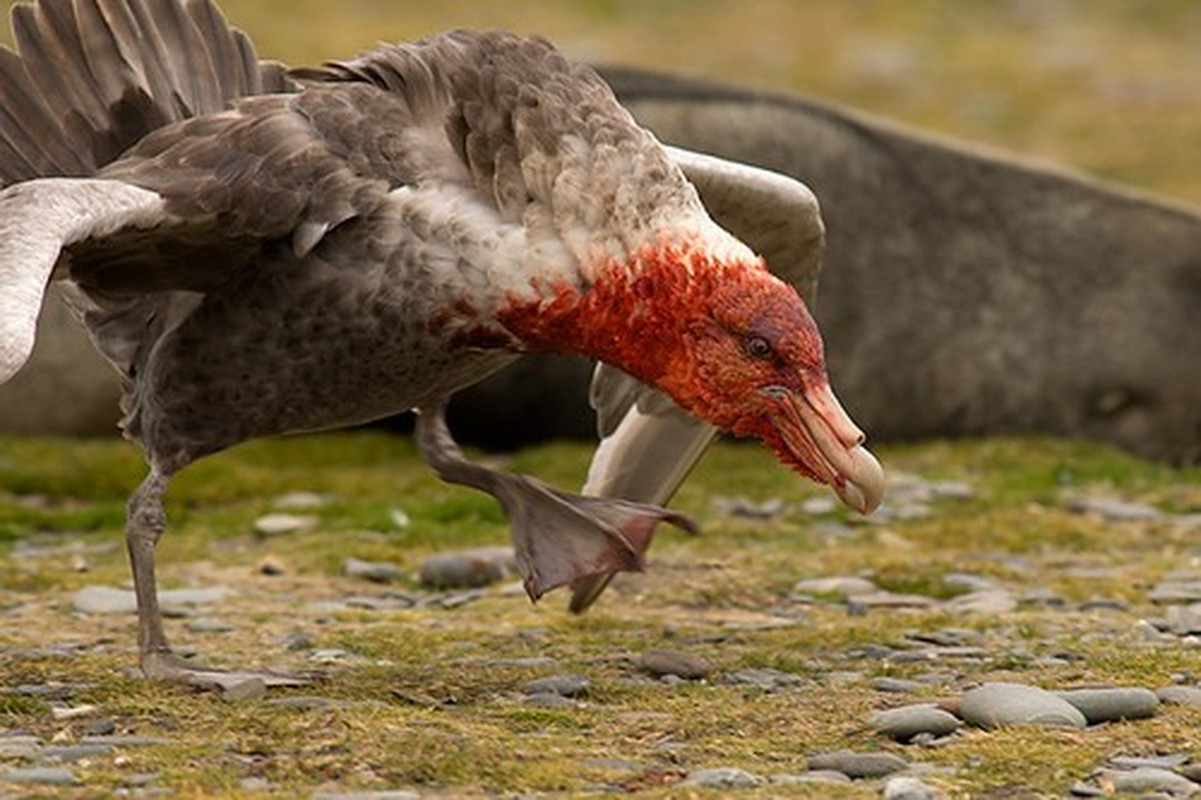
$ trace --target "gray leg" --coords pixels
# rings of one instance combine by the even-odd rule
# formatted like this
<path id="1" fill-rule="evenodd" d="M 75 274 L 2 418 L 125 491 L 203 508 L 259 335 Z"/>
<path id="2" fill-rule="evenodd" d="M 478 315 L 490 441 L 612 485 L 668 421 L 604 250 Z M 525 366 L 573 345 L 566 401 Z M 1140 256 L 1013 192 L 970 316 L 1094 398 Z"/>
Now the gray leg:
<path id="1" fill-rule="evenodd" d="M 127 508 L 126 542 L 134 581 L 138 615 L 138 638 L 141 669 L 147 678 L 178 682 L 199 686 L 228 688 L 248 680 L 260 680 L 267 685 L 301 685 L 308 682 L 307 677 L 265 672 L 232 672 L 208 668 L 191 662 L 173 653 L 165 636 L 158 599 L 154 557 L 156 544 L 165 530 L 166 518 L 162 501 L 171 476 L 152 465 L 150 473 L 130 498 Z"/>
<path id="2" fill-rule="evenodd" d="M 692 522 L 682 515 L 657 506 L 609 498 L 587 497 L 560 491 L 528 477 L 491 470 L 466 459 L 451 436 L 445 422 L 442 406 L 421 410 L 415 436 L 423 457 L 444 481 L 473 487 L 492 495 L 501 503 L 510 519 L 516 559 L 528 595 L 535 600 L 552 588 L 593 576 L 617 571 L 642 569 L 644 553 L 658 522 L 667 522 L 693 532 Z"/>

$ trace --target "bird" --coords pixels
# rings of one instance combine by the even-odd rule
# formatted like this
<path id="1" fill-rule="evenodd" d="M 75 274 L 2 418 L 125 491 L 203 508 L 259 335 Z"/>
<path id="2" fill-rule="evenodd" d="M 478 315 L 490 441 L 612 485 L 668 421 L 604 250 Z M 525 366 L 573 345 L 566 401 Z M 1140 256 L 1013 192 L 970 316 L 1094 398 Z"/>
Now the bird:
<path id="1" fill-rule="evenodd" d="M 154 547 L 167 527 L 163 498 L 173 477 L 194 461 L 254 438 L 343 427 L 413 410 L 420 454 L 441 479 L 488 492 L 505 508 L 525 589 L 534 601 L 555 587 L 570 586 L 572 610 L 587 609 L 617 571 L 640 570 L 657 524 L 693 529 L 691 519 L 664 506 L 717 431 L 761 439 L 787 467 L 834 490 L 852 508 L 868 514 L 882 501 L 884 472 L 829 386 L 819 331 L 795 283 L 810 292 L 823 242 L 819 208 L 806 186 L 783 176 L 664 145 L 634 121 L 593 68 L 571 62 L 545 39 L 493 30 L 454 30 L 411 42 L 384 44 L 353 58 L 295 70 L 258 57 L 249 36 L 229 24 L 212 0 L 37 0 L 11 10 L 16 50 L 0 50 L 0 384 L 22 367 L 34 344 L 38 311 L 53 285 L 122 379 L 122 430 L 144 453 L 148 473 L 128 500 L 125 535 L 138 610 L 139 665 L 145 677 L 206 687 L 261 674 L 268 683 L 289 683 L 291 676 L 218 669 L 179 656 L 168 643 L 158 602 Z M 602 437 L 580 494 L 470 461 L 456 444 L 443 416 L 448 397 L 517 359 L 544 353 L 573 353 L 598 361 L 591 395 Z M 781 258 L 774 274 L 757 251 L 713 219 L 711 207 Z"/>

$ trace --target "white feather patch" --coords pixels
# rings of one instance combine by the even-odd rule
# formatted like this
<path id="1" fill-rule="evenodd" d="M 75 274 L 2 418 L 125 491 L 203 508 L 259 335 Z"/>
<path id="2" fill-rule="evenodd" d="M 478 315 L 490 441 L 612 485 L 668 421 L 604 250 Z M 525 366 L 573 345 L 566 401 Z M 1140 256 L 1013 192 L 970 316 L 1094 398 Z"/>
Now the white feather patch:
<path id="1" fill-rule="evenodd" d="M 0 191 L 0 385 L 12 377 L 29 358 L 35 341 L 37 321 L 46 287 L 64 247 L 88 238 L 101 238 L 127 226 L 148 227 L 162 221 L 164 214 L 162 198 L 155 193 L 122 182 L 93 179 L 47 178 L 16 184 Z"/>

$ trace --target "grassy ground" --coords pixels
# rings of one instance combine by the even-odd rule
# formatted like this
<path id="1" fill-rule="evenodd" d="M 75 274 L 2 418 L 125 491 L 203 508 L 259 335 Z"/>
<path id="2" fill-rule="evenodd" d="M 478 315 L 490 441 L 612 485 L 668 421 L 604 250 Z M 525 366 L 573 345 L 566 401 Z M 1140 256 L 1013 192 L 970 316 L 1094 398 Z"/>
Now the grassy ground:
<path id="1" fill-rule="evenodd" d="M 57 742 L 73 742 L 97 717 L 114 721 L 118 732 L 165 737 L 170 744 L 130 749 L 71 765 L 89 789 L 64 789 L 46 796 L 96 796 L 144 772 L 182 796 L 267 796 L 246 778 L 265 778 L 277 796 L 304 796 L 323 784 L 365 789 L 402 786 L 449 796 L 579 791 L 611 783 L 650 797 L 687 796 L 676 784 L 687 770 L 730 764 L 763 774 L 804 771 L 807 756 L 827 748 L 889 749 L 957 772 L 928 780 L 959 797 L 1019 791 L 1059 795 L 1110 756 L 1175 752 L 1201 758 L 1196 736 L 1201 710 L 1167 706 L 1156 718 L 1072 733 L 1039 729 L 969 733 L 938 749 L 903 748 L 879 741 L 863 724 L 872 710 L 911 701 L 871 690 L 872 678 L 948 671 L 923 697 L 936 698 L 989 678 L 1055 687 L 1103 683 L 1157 687 L 1197 666 L 1197 652 L 1179 644 L 1148 644 L 1133 631 L 1138 618 L 1157 614 L 1146 590 L 1168 571 L 1197 564 L 1196 538 L 1167 523 L 1112 524 L 1064 510 L 1063 493 L 1116 495 L 1176 512 L 1201 511 L 1201 475 L 1139 463 L 1100 447 L 1041 440 L 927 444 L 881 451 L 892 472 L 967 481 L 976 489 L 973 499 L 941 502 L 929 518 L 829 531 L 840 518 L 790 512 L 765 521 L 723 516 L 713 503 L 719 495 L 797 503 L 821 494 L 779 467 L 758 448 L 725 444 L 712 451 L 681 493 L 678 505 L 703 523 L 702 538 L 661 534 L 648 573 L 622 581 L 594 612 L 579 619 L 563 612 L 561 592 L 534 606 L 505 586 L 459 608 L 322 612 L 312 602 L 419 589 L 409 580 L 387 587 L 339 576 L 346 556 L 399 562 L 408 574 L 431 551 L 504 542 L 506 526 L 490 499 L 433 480 L 407 443 L 379 434 L 346 434 L 256 443 L 200 463 L 177 479 L 168 504 L 173 526 L 159 549 L 164 586 L 232 586 L 238 595 L 201 613 L 231 624 L 229 633 L 192 633 L 183 619 L 168 621 L 172 638 L 218 664 L 311 669 L 313 651 L 338 648 L 354 657 L 326 666 L 328 681 L 275 696 L 320 695 L 346 704 L 306 710 L 219 699 L 135 680 L 132 617 L 82 617 L 71 612 L 70 594 L 83 585 L 127 580 L 119 532 L 123 497 L 142 472 L 135 450 L 124 444 L 10 440 L 0 442 L 0 538 L 76 546 L 88 565 L 82 573 L 69 554 L 0 560 L 0 668 L 7 684 L 81 683 L 68 705 L 96 705 L 80 719 L 56 720 L 42 700 L 0 695 L 0 722 Z M 1026 607 L 1002 616 L 880 610 L 849 617 L 840 602 L 807 607 L 788 600 L 797 579 L 869 572 L 887 589 L 944 597 L 955 592 L 944 580 L 953 571 L 996 577 L 1019 593 L 1046 587 L 1074 604 L 1096 596 L 1128 603 L 1127 610 L 1071 611 Z M 963 627 L 988 655 L 981 663 L 901 663 L 864 658 L 859 647 L 904 644 L 907 633 Z M 255 538 L 251 523 L 280 495 L 297 489 L 330 495 L 316 529 L 279 539 Z M 630 658 L 650 647 L 676 648 L 709 658 L 717 668 L 711 680 L 672 687 L 639 679 Z M 568 486 L 579 480 L 588 448 L 562 444 L 520 452 L 511 465 Z M 592 684 L 581 705 L 563 709 L 532 708 L 520 695 L 526 681 L 554 673 L 584 674 Z M 751 666 L 794 671 L 806 681 L 799 691 L 773 695 L 723 683 L 724 676 Z M 830 796 L 830 788 L 774 787 L 760 796 Z M 281 642 L 297 630 L 311 635 L 314 650 L 291 652 Z M 268 577 L 257 568 L 266 559 L 282 564 L 285 574 Z M 844 797 L 874 796 L 875 788 L 842 789 Z M 1072 658 L 1047 665 L 1044 657 L 1065 653 Z M 411 520 L 397 528 L 397 507 Z"/>

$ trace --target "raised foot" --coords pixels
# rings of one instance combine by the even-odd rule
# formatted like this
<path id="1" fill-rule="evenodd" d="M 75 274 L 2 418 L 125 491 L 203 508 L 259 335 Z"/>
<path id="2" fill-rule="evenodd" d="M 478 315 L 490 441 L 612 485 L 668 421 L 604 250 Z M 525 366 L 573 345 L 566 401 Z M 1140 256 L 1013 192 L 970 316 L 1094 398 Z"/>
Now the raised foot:
<path id="1" fill-rule="evenodd" d="M 317 674 L 298 674 L 263 671 L 222 670 L 193 662 L 169 651 L 160 651 L 143 655 L 141 662 L 142 673 L 149 679 L 169 682 L 228 693 L 242 692 L 249 695 L 260 694 L 270 687 L 307 685 L 320 678 Z"/>

